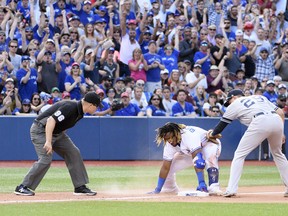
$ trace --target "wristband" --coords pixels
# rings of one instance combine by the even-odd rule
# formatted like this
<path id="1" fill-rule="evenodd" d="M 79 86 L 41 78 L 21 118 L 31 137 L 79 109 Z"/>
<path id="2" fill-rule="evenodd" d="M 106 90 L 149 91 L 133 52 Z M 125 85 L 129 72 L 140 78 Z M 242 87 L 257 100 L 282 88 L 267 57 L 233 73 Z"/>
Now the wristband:
<path id="1" fill-rule="evenodd" d="M 166 179 L 164 178 L 159 177 L 158 179 L 158 183 L 156 189 L 155 187 L 155 191 L 160 192 L 164 184 Z"/>

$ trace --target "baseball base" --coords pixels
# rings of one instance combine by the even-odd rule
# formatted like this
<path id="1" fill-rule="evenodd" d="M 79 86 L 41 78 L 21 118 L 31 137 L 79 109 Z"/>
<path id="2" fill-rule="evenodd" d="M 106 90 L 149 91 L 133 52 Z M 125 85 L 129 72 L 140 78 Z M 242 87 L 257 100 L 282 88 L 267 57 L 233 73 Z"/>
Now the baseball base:
<path id="1" fill-rule="evenodd" d="M 181 191 L 183 192 L 179 192 L 178 195 L 179 196 L 185 196 L 200 197 L 208 197 L 209 195 L 210 194 L 206 192 L 196 191 Z"/>

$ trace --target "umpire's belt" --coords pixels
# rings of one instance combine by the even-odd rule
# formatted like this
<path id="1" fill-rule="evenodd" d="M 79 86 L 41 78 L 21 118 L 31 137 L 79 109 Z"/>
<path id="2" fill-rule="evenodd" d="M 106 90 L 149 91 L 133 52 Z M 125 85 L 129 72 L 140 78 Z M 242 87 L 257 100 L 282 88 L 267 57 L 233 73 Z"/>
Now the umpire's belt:
<path id="1" fill-rule="evenodd" d="M 260 112 L 254 115 L 253 117 L 255 118 L 261 115 L 272 114 L 276 114 L 276 112 L 274 111 L 270 111 L 272 112 Z"/>
<path id="2" fill-rule="evenodd" d="M 45 128 L 45 125 L 40 122 L 41 121 L 34 120 L 34 124 L 35 124 L 40 127 Z"/>

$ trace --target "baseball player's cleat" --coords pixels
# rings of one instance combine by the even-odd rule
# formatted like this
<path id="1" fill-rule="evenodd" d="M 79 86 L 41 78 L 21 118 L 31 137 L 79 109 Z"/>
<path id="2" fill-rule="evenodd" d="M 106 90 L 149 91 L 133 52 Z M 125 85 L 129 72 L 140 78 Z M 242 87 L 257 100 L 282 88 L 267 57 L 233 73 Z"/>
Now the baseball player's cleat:
<path id="1" fill-rule="evenodd" d="M 210 196 L 219 196 L 223 194 L 223 191 L 220 190 L 219 185 L 220 184 L 211 184 L 208 188 L 208 192 Z"/>
<path id="2" fill-rule="evenodd" d="M 81 186 L 77 188 L 76 187 L 73 194 L 76 195 L 81 195 L 94 196 L 98 193 L 91 190 L 84 185 Z"/>
<path id="3" fill-rule="evenodd" d="M 27 196 L 34 196 L 35 194 L 35 193 L 25 186 L 21 184 L 22 185 L 17 186 L 14 192 L 14 194 L 18 195 Z"/>
<path id="4" fill-rule="evenodd" d="M 288 197 L 288 188 L 287 190 L 284 194 L 284 197 Z"/>
<path id="5" fill-rule="evenodd" d="M 227 191 L 221 195 L 224 197 L 235 197 L 236 195 L 236 193 L 232 193 L 228 191 Z"/>
<path id="6" fill-rule="evenodd" d="M 179 188 L 177 186 L 173 188 L 163 188 L 161 192 L 164 193 L 170 193 L 177 194 L 179 192 Z"/>

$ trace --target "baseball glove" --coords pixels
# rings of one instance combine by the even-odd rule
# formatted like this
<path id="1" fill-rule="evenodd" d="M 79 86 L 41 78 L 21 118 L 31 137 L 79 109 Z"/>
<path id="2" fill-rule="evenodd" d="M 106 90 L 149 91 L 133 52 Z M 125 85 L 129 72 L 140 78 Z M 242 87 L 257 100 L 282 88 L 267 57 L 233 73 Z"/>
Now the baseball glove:
<path id="1" fill-rule="evenodd" d="M 222 135 L 221 134 L 217 134 L 214 136 L 212 136 L 213 131 L 211 128 L 210 131 L 209 129 L 206 135 L 206 136 L 208 140 L 208 141 L 212 142 L 216 144 L 219 144 L 218 140 L 216 140 L 222 138 Z"/>
<path id="2" fill-rule="evenodd" d="M 122 99 L 114 99 L 111 105 L 111 109 L 112 111 L 116 111 L 121 109 L 125 107 L 124 106 L 121 100 Z"/>

